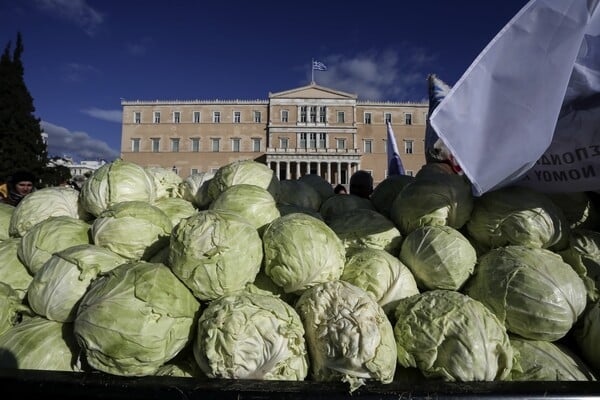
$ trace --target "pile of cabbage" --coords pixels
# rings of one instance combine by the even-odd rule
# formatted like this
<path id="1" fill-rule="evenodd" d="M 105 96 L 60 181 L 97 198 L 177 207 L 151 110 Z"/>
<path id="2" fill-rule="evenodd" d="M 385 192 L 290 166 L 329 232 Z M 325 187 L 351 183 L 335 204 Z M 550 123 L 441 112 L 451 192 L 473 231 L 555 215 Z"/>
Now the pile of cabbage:
<path id="1" fill-rule="evenodd" d="M 80 189 L 48 187 L 29 194 L 17 207 L 0 206 L 0 368 L 95 372 L 131 377 L 165 375 L 211 379 L 241 379 L 346 382 L 352 392 L 370 382 L 385 384 L 397 381 L 595 380 L 600 372 L 600 215 L 593 193 L 544 194 L 517 187 L 503 188 L 475 198 L 466 179 L 427 164 L 416 176 L 389 177 L 377 186 L 370 199 L 334 194 L 332 186 L 317 174 L 281 182 L 266 165 L 250 160 L 232 162 L 212 174 L 200 173 L 183 179 L 165 168 L 146 168 L 120 159 L 99 168 Z"/>

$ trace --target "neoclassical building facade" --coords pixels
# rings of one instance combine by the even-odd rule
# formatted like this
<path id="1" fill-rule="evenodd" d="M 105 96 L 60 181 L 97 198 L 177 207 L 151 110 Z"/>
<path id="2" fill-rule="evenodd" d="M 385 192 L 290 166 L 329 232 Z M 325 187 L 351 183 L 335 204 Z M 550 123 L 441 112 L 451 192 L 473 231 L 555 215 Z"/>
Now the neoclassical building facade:
<path id="1" fill-rule="evenodd" d="M 173 169 L 183 178 L 197 172 L 213 172 L 223 165 L 237 160 L 252 159 L 269 165 L 279 179 L 296 179 L 306 174 L 319 174 L 333 185 L 348 184 L 350 176 L 358 170 L 367 170 L 373 175 L 375 185 L 387 176 L 386 121 L 390 120 L 406 174 L 414 175 L 425 162 L 424 142 L 428 103 L 360 101 L 356 95 L 321 86 L 313 82 L 306 86 L 276 93 L 270 93 L 267 100 L 206 100 L 164 101 L 122 100 L 123 114 L 121 148 L 121 158 L 145 166 L 157 166 Z"/>

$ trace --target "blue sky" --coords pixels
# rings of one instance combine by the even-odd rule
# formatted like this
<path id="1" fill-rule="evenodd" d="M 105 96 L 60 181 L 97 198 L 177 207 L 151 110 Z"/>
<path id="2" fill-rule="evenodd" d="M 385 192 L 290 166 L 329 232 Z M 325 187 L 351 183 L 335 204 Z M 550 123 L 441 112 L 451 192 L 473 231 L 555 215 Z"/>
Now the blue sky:
<path id="1" fill-rule="evenodd" d="M 452 86 L 490 41 L 528 1 L 524 0 L 424 0 L 415 2 L 339 0 L 312 2 L 158 0 L 0 0 L 0 45 L 14 44 L 19 31 L 23 36 L 25 81 L 34 100 L 35 112 L 49 138 L 49 156 L 71 156 L 77 161 L 103 158 L 110 161 L 119 156 L 121 129 L 121 100 L 267 99 L 269 92 L 278 92 L 309 84 L 311 77 L 311 60 L 316 59 L 327 65 L 328 71 L 315 71 L 315 81 L 321 85 L 356 94 L 363 100 L 424 101 L 427 96 L 426 75 L 433 73 Z"/>

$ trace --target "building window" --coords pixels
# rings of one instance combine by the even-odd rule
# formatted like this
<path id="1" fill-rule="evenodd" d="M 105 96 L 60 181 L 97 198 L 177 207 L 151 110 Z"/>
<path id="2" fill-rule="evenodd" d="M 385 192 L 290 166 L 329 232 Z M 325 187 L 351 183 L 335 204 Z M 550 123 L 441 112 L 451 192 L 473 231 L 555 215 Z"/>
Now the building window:
<path id="1" fill-rule="evenodd" d="M 235 152 L 240 152 L 240 140 L 239 138 L 235 138 L 233 139 L 232 140 L 232 151 Z"/>
<path id="2" fill-rule="evenodd" d="M 219 152 L 220 148 L 220 139 L 218 138 L 215 138 L 211 139 L 211 144 L 212 152 Z"/>
<path id="3" fill-rule="evenodd" d="M 319 122 L 321 123 L 325 123 L 326 121 L 326 108 L 325 106 L 321 106 L 320 108 L 319 106 Z"/>
<path id="4" fill-rule="evenodd" d="M 261 150 L 261 139 L 257 138 L 253 138 L 252 141 L 252 147 L 254 152 L 260 152 Z"/>
<path id="5" fill-rule="evenodd" d="M 157 111 L 153 113 L 153 120 L 155 124 L 156 122 L 156 124 L 160 123 L 160 112 L 157 112 Z"/>
<path id="6" fill-rule="evenodd" d="M 392 123 L 392 117 L 391 113 L 384 113 L 384 121 L 387 125 L 388 121 L 390 123 Z"/>
<path id="7" fill-rule="evenodd" d="M 408 154 L 413 154 L 413 141 L 411 140 L 406 140 L 404 141 L 405 153 Z"/>
<path id="8" fill-rule="evenodd" d="M 364 115 L 364 123 L 367 124 L 371 124 L 372 122 L 372 117 L 370 112 L 365 112 Z"/>
<path id="9" fill-rule="evenodd" d="M 193 114 L 193 122 L 196 123 L 200 123 L 201 121 L 201 115 L 200 111 L 194 111 Z"/>
<path id="10" fill-rule="evenodd" d="M 199 169 L 197 168 L 191 168 L 190 172 L 192 176 L 193 175 L 197 174 L 199 173 Z"/>
<path id="11" fill-rule="evenodd" d="M 300 148 L 311 149 L 322 148 L 326 148 L 326 133 L 300 133 Z"/>
<path id="12" fill-rule="evenodd" d="M 141 112 L 134 112 L 134 123 L 136 124 L 140 124 L 141 122 Z"/>
<path id="13" fill-rule="evenodd" d="M 281 122 L 287 123 L 289 118 L 289 114 L 288 110 L 282 110 L 281 113 Z"/>
<path id="14" fill-rule="evenodd" d="M 288 149 L 288 138 L 279 138 L 279 142 L 281 150 L 282 149 Z"/>
<path id="15" fill-rule="evenodd" d="M 372 145 L 372 140 L 369 139 L 364 141 L 364 153 L 371 153 L 373 152 Z"/>
<path id="16" fill-rule="evenodd" d="M 340 138 L 336 139 L 336 148 L 341 150 L 346 148 L 346 139 L 338 139 Z"/>
<path id="17" fill-rule="evenodd" d="M 160 139 L 158 138 L 153 138 L 151 139 L 152 145 L 152 152 L 159 152 L 160 148 Z"/>
<path id="18" fill-rule="evenodd" d="M 345 121 L 345 113 L 342 111 L 338 111 L 337 114 L 337 123 L 344 123 Z"/>
<path id="19" fill-rule="evenodd" d="M 241 123 L 241 112 L 239 111 L 234 111 L 234 113 L 233 117 L 234 123 Z"/>
<path id="20" fill-rule="evenodd" d="M 259 111 L 254 111 L 253 116 L 254 114 L 254 122 L 256 123 L 260 123 L 261 121 L 261 112 Z"/>
<path id="21" fill-rule="evenodd" d="M 131 151 L 134 152 L 139 152 L 140 150 L 140 139 L 138 138 L 133 138 L 135 139 L 131 139 Z"/>
<path id="22" fill-rule="evenodd" d="M 193 152 L 199 152 L 200 150 L 200 138 L 191 138 L 191 145 L 192 143 L 191 150 Z"/>
<path id="23" fill-rule="evenodd" d="M 412 114 L 410 113 L 405 113 L 405 124 L 408 125 L 412 125 Z"/>
<path id="24" fill-rule="evenodd" d="M 173 112 L 173 123 L 177 123 L 176 124 L 180 123 L 181 115 L 182 114 L 178 111 L 174 111 L 176 112 Z"/>
<path id="25" fill-rule="evenodd" d="M 317 147 L 323 149 L 327 148 L 326 147 L 326 134 L 324 133 L 317 133 Z"/>
<path id="26" fill-rule="evenodd" d="M 214 112 L 213 113 L 213 123 L 220 123 L 221 121 L 221 113 L 217 111 L 216 111 Z"/>
<path id="27" fill-rule="evenodd" d="M 317 107 L 315 106 L 311 106 L 310 109 L 310 122 L 315 123 L 317 120 Z"/>
<path id="28" fill-rule="evenodd" d="M 171 151 L 174 152 L 179 152 L 179 148 L 180 140 L 179 138 L 172 138 L 171 141 Z"/>
<path id="29" fill-rule="evenodd" d="M 307 106 L 301 106 L 300 111 L 300 122 L 306 123 L 307 121 Z"/>

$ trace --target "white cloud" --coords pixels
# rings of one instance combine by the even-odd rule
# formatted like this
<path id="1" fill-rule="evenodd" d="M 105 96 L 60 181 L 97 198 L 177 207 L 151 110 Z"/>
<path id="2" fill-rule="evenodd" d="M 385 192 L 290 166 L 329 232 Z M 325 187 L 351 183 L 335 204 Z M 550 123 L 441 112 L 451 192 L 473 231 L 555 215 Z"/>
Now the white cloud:
<path id="1" fill-rule="evenodd" d="M 107 143 L 90 137 L 88 133 L 79 131 L 71 131 L 66 128 L 56 125 L 46 121 L 41 121 L 41 125 L 44 131 L 48 136 L 48 157 L 59 156 L 70 156 L 76 161 L 104 159 L 109 162 L 120 156 L 119 152 L 111 148 Z"/>
<path id="2" fill-rule="evenodd" d="M 42 10 L 73 23 L 83 29 L 85 33 L 93 37 L 104 20 L 104 15 L 96 10 L 86 3 L 86 0 L 36 0 L 35 4 Z"/>
<path id="3" fill-rule="evenodd" d="M 153 40 L 149 37 L 143 37 L 134 42 L 130 42 L 126 43 L 126 49 L 129 54 L 133 56 L 141 56 L 145 55 L 148 49 L 152 44 Z"/>
<path id="4" fill-rule="evenodd" d="M 64 81 L 74 83 L 81 82 L 87 79 L 89 76 L 99 74 L 99 70 L 92 66 L 87 64 L 72 63 L 68 63 L 61 66 L 61 76 Z"/>
<path id="5" fill-rule="evenodd" d="M 95 118 L 111 122 L 122 123 L 122 110 L 104 110 L 93 107 L 92 108 L 81 110 L 83 113 Z"/>
<path id="6" fill-rule="evenodd" d="M 318 84 L 329 87 L 334 87 L 340 90 L 355 94 L 362 100 L 392 100 L 403 101 L 409 99 L 420 102 L 422 95 L 416 96 L 416 93 L 426 93 L 426 81 L 427 75 L 422 72 L 424 68 L 432 66 L 434 58 L 429 56 L 419 49 L 402 47 L 383 51 L 372 51 L 350 56 L 337 54 L 325 57 L 321 60 L 327 65 L 328 70 L 323 72 L 315 71 L 315 80 Z"/>

